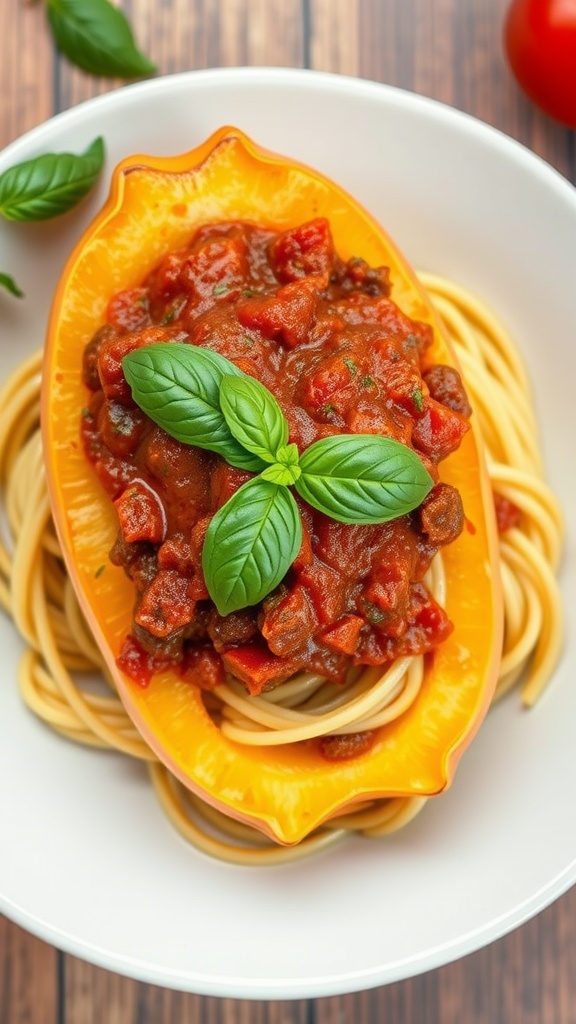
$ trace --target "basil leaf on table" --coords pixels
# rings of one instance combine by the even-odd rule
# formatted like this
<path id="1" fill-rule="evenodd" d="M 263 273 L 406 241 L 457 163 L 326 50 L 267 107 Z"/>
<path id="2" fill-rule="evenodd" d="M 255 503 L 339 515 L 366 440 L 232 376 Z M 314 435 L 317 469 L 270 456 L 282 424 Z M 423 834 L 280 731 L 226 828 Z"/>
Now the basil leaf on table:
<path id="1" fill-rule="evenodd" d="M 0 214 L 10 221 L 38 221 L 53 218 L 71 209 L 90 191 L 103 165 L 105 152 L 102 137 L 97 137 L 83 153 L 78 155 L 70 153 L 48 153 L 12 166 L 0 175 Z"/>
<path id="2" fill-rule="evenodd" d="M 47 0 L 47 18 L 56 45 L 71 62 L 83 70 L 94 75 L 127 78 L 137 78 L 151 74 L 156 70 L 155 66 L 136 46 L 130 24 L 123 12 L 107 0 Z"/>
<path id="3" fill-rule="evenodd" d="M 286 445 L 288 438 L 288 425 L 277 401 L 270 391 L 258 381 L 248 376 L 224 376 L 220 390 L 220 405 L 229 428 L 235 438 L 248 450 L 266 462 L 275 462 L 278 449 Z"/>
<path id="4" fill-rule="evenodd" d="M 264 468 L 264 464 L 257 456 L 243 448 L 232 434 L 220 407 L 220 390 L 224 377 L 243 374 L 231 362 L 213 351 L 188 344 L 176 342 L 149 345 L 133 351 L 122 359 L 123 370 L 137 404 L 155 423 L 178 441 L 218 453 L 235 467 L 257 472 Z"/>
<path id="5" fill-rule="evenodd" d="M 240 487 L 212 518 L 207 531 L 202 552 L 202 564 L 206 585 L 220 615 L 226 615 L 236 610 L 258 603 L 280 583 L 299 551 L 302 540 L 302 527 L 299 511 L 292 493 L 285 488 L 256 476 Z"/>
<path id="6" fill-rule="evenodd" d="M 343 523 L 370 524 L 386 522 L 411 511 L 423 501 L 434 484 L 417 453 L 394 439 L 377 435 L 353 435 L 332 435 L 314 443 L 300 455 L 301 475 L 294 485 L 300 496 L 316 509 Z"/>
<path id="7" fill-rule="evenodd" d="M 0 272 L 0 287 L 4 288 L 8 292 L 15 297 L 22 298 L 24 294 L 15 281 L 10 275 Z"/>

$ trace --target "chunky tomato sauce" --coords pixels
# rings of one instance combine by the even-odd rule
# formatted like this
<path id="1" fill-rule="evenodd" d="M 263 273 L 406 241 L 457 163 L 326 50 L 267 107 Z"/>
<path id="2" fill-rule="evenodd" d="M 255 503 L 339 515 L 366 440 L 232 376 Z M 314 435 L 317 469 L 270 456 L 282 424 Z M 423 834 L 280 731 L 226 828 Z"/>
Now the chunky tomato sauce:
<path id="1" fill-rule="evenodd" d="M 434 554 L 460 534 L 464 520 L 460 496 L 454 488 L 438 481 L 419 510 L 384 525 L 345 525 L 322 515 L 297 498 L 305 529 L 301 550 L 283 582 L 261 604 L 221 617 L 207 594 L 201 567 L 202 543 L 210 518 L 251 474 L 231 467 L 218 455 L 179 443 L 150 421 L 134 403 L 120 364 L 125 353 L 157 341 L 179 341 L 216 350 L 263 383 L 275 395 L 290 426 L 290 440 L 302 450 L 321 437 L 336 433 L 382 433 L 415 449 L 436 481 L 438 463 L 457 448 L 468 427 L 469 406 L 457 371 L 447 366 L 428 366 L 423 356 L 431 341 L 430 327 L 406 317 L 392 301 L 387 268 L 370 268 L 361 258 L 343 262 L 334 250 L 328 223 L 320 218 L 281 234 L 242 223 L 218 223 L 200 229 L 186 248 L 168 255 L 140 287 L 118 294 L 110 303 L 106 322 L 85 349 L 84 378 L 90 394 L 81 422 L 85 451 L 115 505 L 120 529 L 110 559 L 123 568 L 135 585 L 133 626 L 119 659 L 123 668 L 142 683 L 168 662 L 209 689 L 223 680 L 226 670 L 244 682 L 250 693 L 260 693 L 300 670 L 319 672 L 341 682 L 351 665 L 381 665 L 403 654 L 431 652 L 450 633 L 451 625 L 423 582 Z"/>

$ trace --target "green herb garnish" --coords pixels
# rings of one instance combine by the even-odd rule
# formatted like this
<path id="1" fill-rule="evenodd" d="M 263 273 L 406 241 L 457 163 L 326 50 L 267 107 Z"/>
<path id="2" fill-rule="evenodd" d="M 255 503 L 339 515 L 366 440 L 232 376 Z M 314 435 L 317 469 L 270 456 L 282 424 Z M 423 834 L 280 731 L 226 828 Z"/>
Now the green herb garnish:
<path id="1" fill-rule="evenodd" d="M 0 287 L 4 288 L 8 292 L 15 297 L 22 298 L 24 294 L 12 276 L 0 272 Z"/>
<path id="2" fill-rule="evenodd" d="M 0 216 L 8 220 L 24 222 L 47 220 L 65 213 L 77 204 L 92 188 L 103 165 L 105 152 L 102 138 L 97 137 L 83 153 L 78 155 L 70 153 L 47 153 L 11 166 L 0 174 Z M 0 286 L 17 298 L 23 297 L 23 292 L 12 276 L 0 272 Z"/>
<path id="3" fill-rule="evenodd" d="M 127 78 L 138 78 L 155 72 L 155 66 L 136 46 L 131 26 L 123 12 L 108 0 L 47 0 L 46 8 L 48 23 L 57 47 L 71 62 L 83 70 L 94 75 Z"/>
<path id="4" fill-rule="evenodd" d="M 420 388 L 415 388 L 412 393 L 412 400 L 416 408 L 420 412 L 422 412 L 424 408 L 424 403 L 423 396 L 422 392 Z"/>
<path id="5" fill-rule="evenodd" d="M 10 167 L 0 175 L 0 215 L 11 221 L 39 221 L 53 218 L 66 212 L 78 203 L 92 188 L 104 163 L 104 142 L 98 136 L 82 154 L 62 153 L 47 153 Z"/>
<path id="6" fill-rule="evenodd" d="M 258 381 L 241 372 L 232 362 L 212 351 L 182 343 L 162 343 L 135 350 L 124 357 L 122 364 L 135 401 L 154 422 L 179 441 L 217 452 L 231 464 L 258 474 L 244 485 L 217 511 L 209 524 L 201 557 L 207 589 L 221 616 L 259 602 L 279 584 L 291 565 L 301 545 L 302 529 L 298 508 L 290 486 L 315 509 L 341 522 L 361 524 L 383 523 L 412 511 L 422 502 L 434 483 L 416 452 L 394 439 L 372 434 L 339 434 L 314 442 L 300 455 L 296 445 L 288 442 L 289 426 L 275 397 Z"/>

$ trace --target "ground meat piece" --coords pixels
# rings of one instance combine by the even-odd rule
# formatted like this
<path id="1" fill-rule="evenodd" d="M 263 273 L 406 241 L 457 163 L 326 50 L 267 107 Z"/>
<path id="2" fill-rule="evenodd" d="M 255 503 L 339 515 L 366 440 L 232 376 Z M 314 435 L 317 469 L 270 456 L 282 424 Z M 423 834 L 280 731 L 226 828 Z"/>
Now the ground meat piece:
<path id="1" fill-rule="evenodd" d="M 348 760 L 365 753 L 372 747 L 375 737 L 375 731 L 367 730 L 358 733 L 340 734 L 322 737 L 318 743 L 323 757 L 330 761 Z"/>
<path id="2" fill-rule="evenodd" d="M 437 401 L 451 409 L 467 417 L 471 415 L 472 410 L 467 397 L 460 375 L 456 369 L 447 365 L 437 364 L 430 368 L 423 374 L 423 378 L 433 398 Z"/>
<path id="3" fill-rule="evenodd" d="M 83 354 L 83 366 L 82 370 L 84 383 L 91 391 L 97 391 L 100 387 L 100 380 L 98 370 L 98 359 L 101 347 L 104 343 L 109 341 L 120 333 L 117 328 L 109 324 L 104 324 L 95 334 L 86 347 Z"/>
<path id="4" fill-rule="evenodd" d="M 158 566 L 156 550 L 154 545 L 144 542 L 128 542 L 124 540 L 120 530 L 109 555 L 110 561 L 115 565 L 123 567 L 126 574 L 135 584 L 137 593 L 142 592 L 152 582 L 158 571 Z"/>
<path id="5" fill-rule="evenodd" d="M 331 280 L 331 284 L 337 284 L 345 293 L 356 290 L 372 296 L 388 296 L 391 290 L 390 279 L 390 272 L 388 267 L 382 267 L 372 268 L 363 258 L 355 257 L 345 263 L 335 258 Z"/>
<path id="6" fill-rule="evenodd" d="M 185 633 L 184 627 L 173 630 L 169 635 L 162 637 L 155 636 L 147 629 L 134 620 L 133 627 L 133 635 L 144 652 L 150 655 L 155 656 L 166 662 L 179 661 L 182 656 Z"/>
<path id="7" fill-rule="evenodd" d="M 224 617 L 219 615 L 214 608 L 209 614 L 207 629 L 215 649 L 220 652 L 230 646 L 245 643 L 252 639 L 257 632 L 254 609 L 248 608 L 231 613 Z"/>
<path id="8" fill-rule="evenodd" d="M 440 483 L 434 487 L 420 507 L 417 514 L 420 521 L 420 529 L 430 543 L 439 547 L 449 544 L 459 536 L 462 531 L 464 522 L 464 512 L 460 492 L 450 484 Z"/>

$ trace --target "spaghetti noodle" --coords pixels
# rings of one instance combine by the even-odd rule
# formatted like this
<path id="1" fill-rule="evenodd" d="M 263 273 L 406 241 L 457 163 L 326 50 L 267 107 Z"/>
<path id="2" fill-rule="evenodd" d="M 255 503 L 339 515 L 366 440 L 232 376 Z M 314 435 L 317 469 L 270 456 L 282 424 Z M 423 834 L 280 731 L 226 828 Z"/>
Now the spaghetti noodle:
<path id="1" fill-rule="evenodd" d="M 34 355 L 10 378 L 0 397 L 0 483 L 9 541 L 0 545 L 0 600 L 27 644 L 19 669 L 19 688 L 27 706 L 57 732 L 82 744 L 117 750 L 147 763 L 153 787 L 168 817 L 186 839 L 207 854 L 238 863 L 279 862 L 305 856 L 354 832 L 376 837 L 399 829 L 418 813 L 427 800 L 420 797 L 382 799 L 369 802 L 334 818 L 293 848 L 277 847 L 251 827 L 232 820 L 188 791 L 158 761 L 133 726 L 109 680 L 95 685 L 105 674 L 102 660 L 84 621 L 61 558 L 44 482 L 39 424 L 40 354 Z M 450 281 L 424 273 L 420 278 L 430 294 L 453 342 L 485 445 L 489 474 L 497 503 L 519 510 L 518 521 L 501 532 L 501 573 L 505 610 L 505 630 L 497 697 L 519 683 L 522 702 L 531 706 L 539 697 L 559 656 L 562 639 L 562 611 L 556 577 L 562 541 L 562 520 L 558 505 L 544 480 L 528 380 L 517 351 L 505 330 L 477 299 Z M 351 678 L 343 688 L 307 672 L 257 697 L 248 697 L 243 687 L 231 680 L 207 697 L 211 714 L 228 737 L 238 743 L 264 745 L 299 741 L 312 736 L 374 729 L 400 715 L 417 696 L 423 675 L 422 657 L 401 658 L 384 672 L 376 667 Z M 439 555 L 432 565 L 427 583 L 440 604 L 446 587 Z"/>

